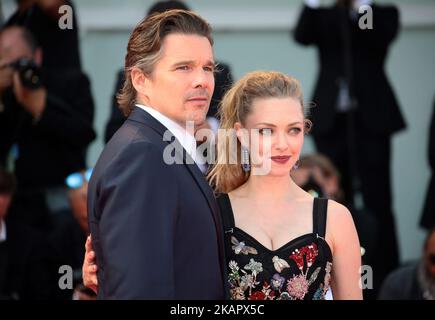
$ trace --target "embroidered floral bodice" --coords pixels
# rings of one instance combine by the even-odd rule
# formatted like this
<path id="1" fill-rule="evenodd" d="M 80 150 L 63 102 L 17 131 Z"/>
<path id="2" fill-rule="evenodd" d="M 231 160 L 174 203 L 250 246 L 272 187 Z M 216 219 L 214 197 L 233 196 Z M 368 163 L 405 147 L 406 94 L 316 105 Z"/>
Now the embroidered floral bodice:
<path id="1" fill-rule="evenodd" d="M 265 299 L 278 300 L 317 300 L 324 299 L 329 287 L 332 264 L 332 256 L 330 248 L 325 239 L 327 204 L 327 199 L 314 198 L 313 209 L 313 232 L 299 236 L 276 250 L 271 250 L 265 247 L 249 234 L 234 225 L 234 218 L 228 194 L 221 194 L 218 199 L 224 226 L 227 276 L 231 299 L 238 300 L 261 300 Z"/>

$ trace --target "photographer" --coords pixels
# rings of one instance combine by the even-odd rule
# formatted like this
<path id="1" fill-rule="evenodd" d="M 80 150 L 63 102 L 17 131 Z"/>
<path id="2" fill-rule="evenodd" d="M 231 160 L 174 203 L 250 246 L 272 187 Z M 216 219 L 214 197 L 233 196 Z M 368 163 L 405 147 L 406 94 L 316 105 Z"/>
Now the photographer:
<path id="1" fill-rule="evenodd" d="M 391 187 L 391 140 L 393 135 L 406 127 L 398 102 L 385 70 L 385 64 L 389 50 L 400 29 L 399 9 L 393 5 L 380 5 L 368 0 L 336 0 L 332 6 L 323 6 L 324 1 L 316 0 L 305 0 L 300 16 L 293 35 L 295 40 L 302 45 L 312 45 L 317 48 L 319 60 L 319 71 L 312 99 L 317 106 L 311 110 L 312 119 L 315 124 L 312 133 L 317 151 L 327 156 L 341 173 L 346 206 L 361 208 L 371 211 L 376 216 L 382 231 L 382 240 L 379 245 L 374 274 L 375 292 L 386 275 L 399 264 L 399 254 L 393 208 L 393 197 Z M 371 27 L 365 28 L 360 26 L 360 21 L 364 22 L 366 17 L 374 22 Z M 369 9 L 366 14 L 358 8 Z"/>
<path id="2" fill-rule="evenodd" d="M 20 26 L 24 27 L 30 31 L 44 51 L 44 55 L 43 66 L 49 68 L 81 68 L 79 49 L 79 38 L 78 40 L 79 29 L 78 22 L 76 18 L 76 11 L 71 0 L 16 0 L 17 8 L 15 12 L 5 21 L 5 26 Z M 59 22 L 63 20 L 65 6 L 69 7 L 72 14 L 69 18 L 71 23 L 71 28 L 59 28 Z"/>
<path id="3" fill-rule="evenodd" d="M 92 127 L 94 108 L 88 78 L 76 69 L 64 69 L 60 72 L 46 69 L 40 70 L 43 54 L 42 49 L 37 46 L 30 32 L 23 28 L 14 26 L 3 29 L 0 34 L 0 161 L 14 171 L 18 182 L 17 198 L 13 205 L 11 218 L 16 218 L 31 225 L 44 229 L 49 227 L 49 213 L 54 213 L 68 206 L 67 194 L 63 184 L 66 176 L 85 166 L 85 155 L 87 146 L 96 137 Z"/>

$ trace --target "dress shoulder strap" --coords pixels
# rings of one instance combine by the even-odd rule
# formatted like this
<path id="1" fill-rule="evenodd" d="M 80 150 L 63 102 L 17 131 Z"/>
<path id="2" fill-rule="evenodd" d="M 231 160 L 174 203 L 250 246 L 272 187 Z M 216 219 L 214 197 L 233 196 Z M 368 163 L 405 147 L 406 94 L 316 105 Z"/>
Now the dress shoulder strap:
<path id="1" fill-rule="evenodd" d="M 326 198 L 314 198 L 313 209 L 313 233 L 314 233 L 323 238 L 325 238 L 326 228 L 327 215 L 327 211 L 328 199 Z"/>
<path id="2" fill-rule="evenodd" d="M 222 193 L 217 196 L 217 200 L 220 210 L 222 218 L 223 225 L 225 233 L 235 227 L 235 222 L 233 213 L 230 200 L 228 194 L 224 193 Z"/>

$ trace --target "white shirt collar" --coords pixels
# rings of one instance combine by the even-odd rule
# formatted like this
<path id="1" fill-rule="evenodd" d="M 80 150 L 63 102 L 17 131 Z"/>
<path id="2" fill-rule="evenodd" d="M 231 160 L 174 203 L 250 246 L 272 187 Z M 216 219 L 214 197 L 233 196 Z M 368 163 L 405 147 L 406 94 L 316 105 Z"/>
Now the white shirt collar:
<path id="1" fill-rule="evenodd" d="M 196 141 L 193 135 L 190 134 L 187 130 L 171 119 L 161 113 L 155 109 L 141 104 L 136 104 L 136 106 L 147 112 L 164 126 L 173 134 L 183 147 L 189 154 L 192 158 L 195 162 L 197 158 Z"/>
<path id="2" fill-rule="evenodd" d="M 0 242 L 6 241 L 7 237 L 6 225 L 3 219 L 1 219 L 0 222 Z"/>

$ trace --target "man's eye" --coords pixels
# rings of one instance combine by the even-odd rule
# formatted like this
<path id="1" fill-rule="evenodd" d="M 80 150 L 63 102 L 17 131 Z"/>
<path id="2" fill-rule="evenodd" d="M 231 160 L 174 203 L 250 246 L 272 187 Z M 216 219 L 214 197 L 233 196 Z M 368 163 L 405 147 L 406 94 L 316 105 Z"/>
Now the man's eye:
<path id="1" fill-rule="evenodd" d="M 175 69 L 178 70 L 182 70 L 186 71 L 189 70 L 189 66 L 179 66 Z"/>
<path id="2" fill-rule="evenodd" d="M 272 134 L 272 130 L 269 128 L 261 128 L 263 129 L 259 129 L 259 133 L 262 135 L 270 135 Z"/>
<path id="3" fill-rule="evenodd" d="M 214 72 L 214 68 L 212 67 L 204 67 L 203 69 L 206 71 L 210 72 Z"/>

